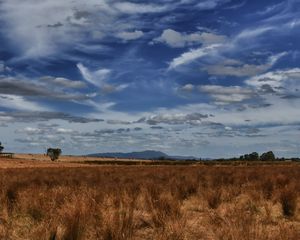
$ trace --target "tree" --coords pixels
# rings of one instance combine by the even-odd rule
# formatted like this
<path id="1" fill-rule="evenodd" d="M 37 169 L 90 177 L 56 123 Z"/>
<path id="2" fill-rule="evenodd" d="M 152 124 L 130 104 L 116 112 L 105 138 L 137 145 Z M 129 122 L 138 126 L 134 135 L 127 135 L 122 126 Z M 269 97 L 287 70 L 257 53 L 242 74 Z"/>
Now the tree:
<path id="1" fill-rule="evenodd" d="M 259 160 L 259 154 L 256 152 L 251 152 L 253 153 L 241 155 L 239 158 L 240 160 L 251 161 L 255 161 Z"/>
<path id="2" fill-rule="evenodd" d="M 254 161 L 260 160 L 259 159 L 259 154 L 256 152 L 251 152 L 253 153 L 249 154 L 249 160 Z"/>
<path id="3" fill-rule="evenodd" d="M 51 159 L 53 161 L 57 160 L 62 152 L 61 149 L 57 148 L 48 148 L 47 151 L 47 157 L 48 155 Z"/>
<path id="4" fill-rule="evenodd" d="M 272 151 L 268 151 L 268 152 L 263 153 L 260 158 L 261 161 L 275 161 L 275 156 L 273 152 Z"/>
<path id="5" fill-rule="evenodd" d="M 0 154 L 4 149 L 4 148 L 1 143 L 0 141 Z"/>

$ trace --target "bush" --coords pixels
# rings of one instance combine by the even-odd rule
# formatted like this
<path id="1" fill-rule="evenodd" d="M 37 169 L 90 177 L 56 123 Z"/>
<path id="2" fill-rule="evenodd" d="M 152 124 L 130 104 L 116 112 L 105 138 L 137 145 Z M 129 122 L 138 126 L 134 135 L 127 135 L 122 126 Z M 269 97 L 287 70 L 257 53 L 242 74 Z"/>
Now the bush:
<path id="1" fill-rule="evenodd" d="M 280 201 L 282 209 L 283 215 L 287 217 L 293 217 L 295 214 L 297 207 L 297 192 L 290 188 L 287 188 L 282 191 L 280 195 Z"/>

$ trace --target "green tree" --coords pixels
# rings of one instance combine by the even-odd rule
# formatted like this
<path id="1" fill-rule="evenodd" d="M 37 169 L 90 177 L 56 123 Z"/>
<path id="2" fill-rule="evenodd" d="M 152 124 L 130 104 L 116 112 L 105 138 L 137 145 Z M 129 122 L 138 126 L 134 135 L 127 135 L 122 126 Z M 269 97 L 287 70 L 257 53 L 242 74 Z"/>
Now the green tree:
<path id="1" fill-rule="evenodd" d="M 263 153 L 260 158 L 261 161 L 275 161 L 275 156 L 273 152 L 272 151 L 268 151 L 268 152 Z"/>
<path id="2" fill-rule="evenodd" d="M 249 154 L 249 160 L 254 161 L 260 160 L 259 159 L 259 154 L 256 152 L 251 152 L 253 153 Z"/>
<path id="3" fill-rule="evenodd" d="M 50 158 L 53 162 L 54 161 L 58 159 L 62 152 L 61 149 L 57 148 L 48 148 L 47 150 L 47 154 Z"/>
<path id="4" fill-rule="evenodd" d="M 4 146 L 3 148 L 1 141 L 0 143 L 0 153 L 4 150 Z"/>

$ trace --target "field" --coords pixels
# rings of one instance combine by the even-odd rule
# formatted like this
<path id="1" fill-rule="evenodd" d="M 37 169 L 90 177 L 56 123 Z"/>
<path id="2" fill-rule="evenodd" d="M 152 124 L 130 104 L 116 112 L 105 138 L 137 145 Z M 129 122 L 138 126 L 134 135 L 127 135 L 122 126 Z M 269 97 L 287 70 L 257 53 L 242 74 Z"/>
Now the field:
<path id="1" fill-rule="evenodd" d="M 92 239 L 115 240 L 136 239 L 179 240 L 183 239 L 226 240 L 300 240 L 300 205 L 299 201 L 300 181 L 300 165 L 293 163 L 281 165 L 225 166 L 214 165 L 210 166 L 198 165 L 174 166 L 148 166 L 142 165 L 126 166 L 74 163 L 72 159 L 66 159 L 60 162 L 40 161 L 32 157 L 17 156 L 19 159 L 0 159 L 0 183 L 1 187 L 0 198 L 0 239 L 24 239 L 37 240 L 62 239 L 67 240 Z"/>

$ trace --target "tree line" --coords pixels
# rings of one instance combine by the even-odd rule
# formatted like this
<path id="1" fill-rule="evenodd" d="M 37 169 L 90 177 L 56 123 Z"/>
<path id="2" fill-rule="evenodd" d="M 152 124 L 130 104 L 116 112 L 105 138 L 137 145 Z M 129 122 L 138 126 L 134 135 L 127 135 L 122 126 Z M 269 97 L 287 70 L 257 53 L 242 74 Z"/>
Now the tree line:
<path id="1" fill-rule="evenodd" d="M 271 151 L 267 151 L 269 152 L 266 152 L 260 155 L 256 152 L 253 152 L 249 154 L 245 154 L 240 156 L 239 158 L 240 160 L 251 161 L 275 161 L 276 159 L 275 154 Z"/>

